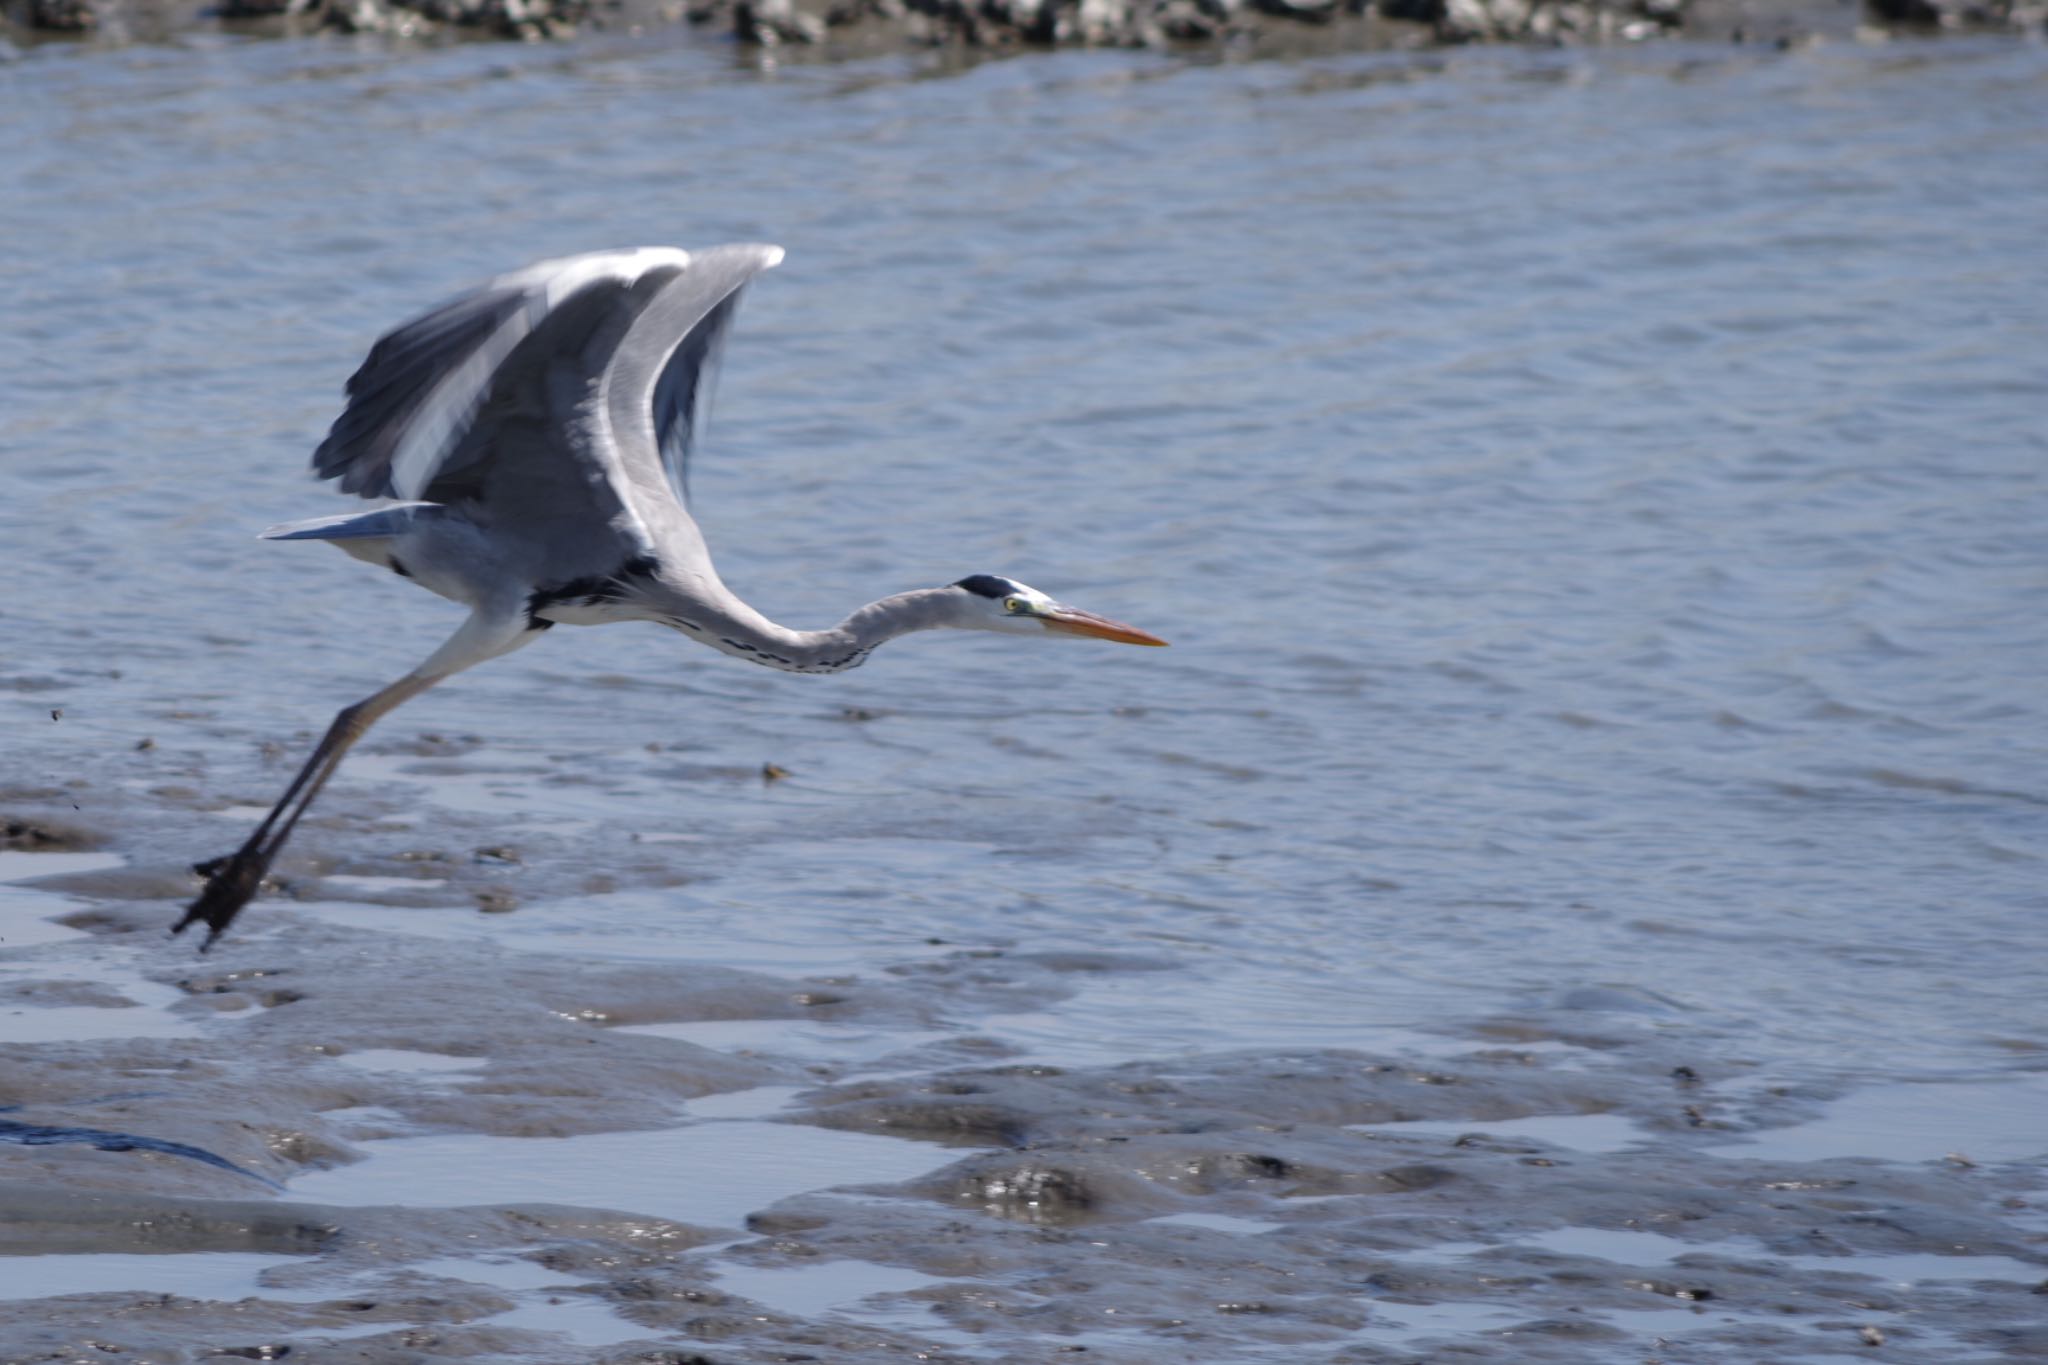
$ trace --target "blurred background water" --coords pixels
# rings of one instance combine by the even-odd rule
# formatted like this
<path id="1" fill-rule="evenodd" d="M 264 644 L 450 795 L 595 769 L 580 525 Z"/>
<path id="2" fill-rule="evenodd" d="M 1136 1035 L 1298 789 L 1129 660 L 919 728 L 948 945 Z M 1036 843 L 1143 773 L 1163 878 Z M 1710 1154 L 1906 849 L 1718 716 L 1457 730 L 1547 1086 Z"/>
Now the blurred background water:
<path id="1" fill-rule="evenodd" d="M 427 793 L 575 836 L 590 866 L 662 857 L 696 880 L 631 921 L 665 955 L 745 930 L 772 944 L 815 936 L 1081 945 L 1162 955 L 1176 967 L 1063 1016 L 984 1025 L 1047 1057 L 1092 1061 L 1248 1046 L 1375 1043 L 1592 1012 L 1696 1039 L 1788 1083 L 1996 1075 L 2041 1066 L 2048 564 L 2047 49 L 1960 40 L 1766 53 L 1675 44 L 1630 51 L 1465 50 L 1229 64 L 1100 51 L 957 66 L 922 56 L 763 69 L 671 32 L 537 47 L 220 39 L 92 52 L 43 47 L 0 67 L 0 464 L 0 763 L 20 786 L 156 755 L 211 764 L 207 795 L 269 798 L 289 770 L 259 756 L 412 666 L 457 622 L 447 604 L 317 547 L 254 542 L 267 523 L 345 509 L 303 467 L 374 336 L 443 295 L 533 258 L 621 244 L 770 240 L 791 252 L 744 305 L 694 499 L 728 581 L 777 620 L 814 627 L 879 594 L 995 571 L 1169 636 L 1172 652 L 917 637 L 832 680 L 757 672 L 655 630 L 564 631 L 412 704 L 390 730 L 477 734 L 505 779 Z M 240 828 L 171 811 L 159 836 L 210 856 Z M 405 774 L 389 754 L 364 753 L 332 799 Z M 794 774 L 773 786 L 705 777 L 767 761 Z"/>

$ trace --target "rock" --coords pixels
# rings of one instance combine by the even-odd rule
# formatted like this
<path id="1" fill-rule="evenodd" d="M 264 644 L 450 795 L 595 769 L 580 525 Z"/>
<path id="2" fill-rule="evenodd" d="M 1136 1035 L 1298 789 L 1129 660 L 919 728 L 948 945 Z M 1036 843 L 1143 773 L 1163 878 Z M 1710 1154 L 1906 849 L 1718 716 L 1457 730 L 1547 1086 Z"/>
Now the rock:
<path id="1" fill-rule="evenodd" d="M 825 16 L 802 9 L 792 0 L 737 0 L 733 13 L 734 33 L 742 41 L 768 47 L 785 43 L 812 44 L 824 41 L 828 26 Z M 764 778 L 769 771 L 764 767 Z"/>
<path id="2" fill-rule="evenodd" d="M 2048 6 L 2023 0 L 1865 0 L 1865 12 L 1873 23 L 1908 28 L 1938 28 L 1956 30 L 2041 32 L 2048 21 Z"/>
<path id="3" fill-rule="evenodd" d="M 1613 37 L 1635 38 L 1682 27 L 1688 0 L 1378 0 L 1377 11 L 1383 18 L 1428 24 L 1439 42 L 1454 44 L 1487 41 L 1535 41 L 1601 40 Z"/>
<path id="4" fill-rule="evenodd" d="M 99 16 L 91 0 L 31 0 L 28 10 L 29 23 L 32 28 L 56 32 L 91 32 L 99 27 Z M 53 720 L 62 713 L 53 713 Z"/>
<path id="5" fill-rule="evenodd" d="M 1318 24 L 1328 24 L 1340 14 L 1338 0 L 1252 0 L 1252 7 L 1260 12 L 1283 18 Z"/>
<path id="6" fill-rule="evenodd" d="M 263 18 L 304 13 L 312 6 L 312 0 L 224 0 L 215 11 L 220 18 L 233 19 Z"/>
<path id="7" fill-rule="evenodd" d="M 379 0 L 326 0 L 321 12 L 321 21 L 324 26 L 346 33 L 375 33 L 399 30 L 406 26 Z"/>

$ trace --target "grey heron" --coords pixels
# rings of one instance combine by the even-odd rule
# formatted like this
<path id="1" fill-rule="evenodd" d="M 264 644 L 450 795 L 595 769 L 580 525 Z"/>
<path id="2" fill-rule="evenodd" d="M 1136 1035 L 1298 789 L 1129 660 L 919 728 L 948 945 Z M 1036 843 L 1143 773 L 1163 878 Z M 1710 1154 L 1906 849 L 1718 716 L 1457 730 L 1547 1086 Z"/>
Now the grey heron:
<path id="1" fill-rule="evenodd" d="M 856 668 L 877 645 L 914 630 L 958 628 L 1032 635 L 1075 635 L 1140 645 L 1166 644 L 1153 634 L 1065 604 L 1008 577 L 985 573 L 872 601 L 827 630 L 796 630 L 772 622 L 723 585 L 687 506 L 686 473 L 705 418 L 713 370 L 744 286 L 784 255 L 773 245 L 728 245 L 708 249 L 648 248 L 593 253 L 540 262 L 457 297 L 381 337 L 346 385 L 347 405 L 313 456 L 314 472 L 347 493 L 390 502 L 371 510 L 272 527 L 266 539 L 324 541 L 470 609 L 457 631 L 412 672 L 340 712 L 285 792 L 238 852 L 200 868 L 209 877 L 172 932 L 203 922 L 210 948 L 251 898 L 291 832 L 350 748 L 380 717 L 459 671 L 526 646 L 553 626 L 651 620 L 753 664 L 807 674 Z"/>

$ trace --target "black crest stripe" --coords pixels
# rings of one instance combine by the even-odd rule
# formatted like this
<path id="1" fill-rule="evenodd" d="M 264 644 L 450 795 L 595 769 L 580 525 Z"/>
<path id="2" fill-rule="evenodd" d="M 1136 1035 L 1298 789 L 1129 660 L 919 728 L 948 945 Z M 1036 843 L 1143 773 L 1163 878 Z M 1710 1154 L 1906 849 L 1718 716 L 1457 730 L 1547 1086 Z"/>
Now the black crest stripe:
<path id="1" fill-rule="evenodd" d="M 981 596 L 992 598 L 1000 598 L 1017 592 L 1020 586 L 1010 580 L 990 574 L 977 574 L 957 581 L 954 585 Z"/>

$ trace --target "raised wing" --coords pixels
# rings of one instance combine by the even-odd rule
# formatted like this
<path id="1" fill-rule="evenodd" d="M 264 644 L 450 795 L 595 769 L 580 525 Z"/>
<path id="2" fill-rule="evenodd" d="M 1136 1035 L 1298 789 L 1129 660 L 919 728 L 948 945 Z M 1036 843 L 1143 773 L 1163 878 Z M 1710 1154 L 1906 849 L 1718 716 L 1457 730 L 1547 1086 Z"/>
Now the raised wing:
<path id="1" fill-rule="evenodd" d="M 679 500 L 685 496 L 687 464 L 707 412 L 715 363 L 741 290 L 754 275 L 780 261 L 783 252 L 770 246 L 731 246 L 692 252 L 670 247 L 604 252 L 541 262 L 453 300 L 381 338 L 346 386 L 349 403 L 313 456 L 315 473 L 361 496 L 444 502 L 472 494 L 496 474 L 500 461 L 531 461 L 541 449 L 608 466 L 596 472 L 625 496 L 628 485 L 645 484 L 653 463 Z M 603 395 L 608 430 L 569 432 L 580 400 L 594 393 Z M 522 423 L 516 439 L 503 439 L 512 421 Z"/>
<path id="2" fill-rule="evenodd" d="M 654 293 L 618 347 L 606 389 L 614 439 L 620 450 L 643 450 L 650 441 L 677 499 L 687 504 L 687 467 L 710 416 L 711 398 L 725 341 L 744 286 L 758 273 L 779 263 L 784 253 L 774 246 L 736 245 L 693 251 L 689 267 Z"/>

